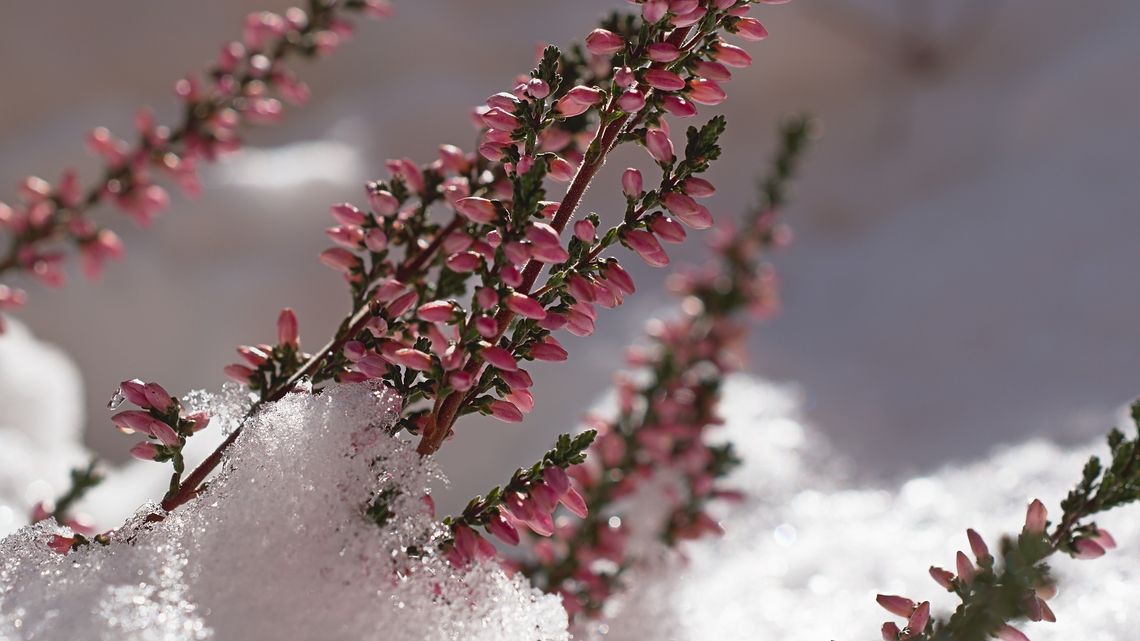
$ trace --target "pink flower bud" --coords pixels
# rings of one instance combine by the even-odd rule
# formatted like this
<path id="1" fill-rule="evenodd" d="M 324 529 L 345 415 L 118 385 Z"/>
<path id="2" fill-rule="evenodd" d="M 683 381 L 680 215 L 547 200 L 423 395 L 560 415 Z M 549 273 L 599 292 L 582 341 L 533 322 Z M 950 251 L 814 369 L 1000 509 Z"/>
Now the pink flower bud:
<path id="1" fill-rule="evenodd" d="M 921 602 L 907 620 L 907 626 L 910 630 L 912 634 L 920 634 L 925 629 L 930 618 L 930 602 Z"/>
<path id="2" fill-rule="evenodd" d="M 967 584 L 972 584 L 974 579 L 976 570 L 974 565 L 967 556 L 963 552 L 959 551 L 956 556 L 956 569 L 960 579 Z"/>
<path id="3" fill-rule="evenodd" d="M 390 368 L 388 363 L 381 355 L 374 352 L 367 352 L 356 361 L 355 365 L 361 374 L 370 379 L 379 378 L 387 374 Z"/>
<path id="4" fill-rule="evenodd" d="M 171 407 L 174 402 L 172 398 L 161 385 L 152 382 L 144 384 L 144 393 L 149 404 L 153 408 L 163 413 L 170 411 Z"/>
<path id="5" fill-rule="evenodd" d="M 610 260 L 605 267 L 605 277 L 619 287 L 624 293 L 632 295 L 636 291 L 635 284 L 630 275 L 621 266 L 616 260 Z"/>
<path id="6" fill-rule="evenodd" d="M 695 105 L 679 95 L 671 94 L 665 96 L 662 100 L 662 106 L 665 111 L 671 115 L 680 118 L 689 118 L 697 115 L 698 111 Z"/>
<path id="7" fill-rule="evenodd" d="M 568 352 L 552 337 L 548 336 L 542 341 L 532 345 L 530 352 L 532 357 L 537 360 L 554 362 L 565 361 L 568 357 Z"/>
<path id="8" fill-rule="evenodd" d="M 649 227 L 656 235 L 667 242 L 678 243 L 683 242 L 687 235 L 682 225 L 670 218 L 663 216 L 654 216 L 649 221 Z"/>
<path id="9" fill-rule="evenodd" d="M 66 537 L 56 534 L 47 543 L 48 548 L 57 553 L 65 555 L 69 553 L 76 540 L 74 537 Z M 130 451 L 134 454 L 134 448 Z M 144 460 L 152 460 L 152 457 Z"/>
<path id="10" fill-rule="evenodd" d="M 226 366 L 223 371 L 226 376 L 232 380 L 241 384 L 249 384 L 255 372 L 252 368 L 237 364 L 232 364 Z"/>
<path id="11" fill-rule="evenodd" d="M 1028 533 L 1040 535 L 1044 534 L 1047 522 L 1047 509 L 1043 503 L 1038 499 L 1034 499 L 1029 505 L 1027 509 L 1024 531 Z"/>
<path id="12" fill-rule="evenodd" d="M 490 405 L 490 410 L 493 417 L 503 421 L 512 423 L 521 422 L 524 418 L 522 412 L 514 405 L 509 402 L 502 400 L 495 400 Z"/>
<path id="13" fill-rule="evenodd" d="M 614 74 L 614 81 L 619 87 L 628 89 L 637 83 L 636 77 L 632 69 L 627 66 L 619 68 L 615 67 Z"/>
<path id="14" fill-rule="evenodd" d="M 369 251 L 376 252 L 383 252 L 387 247 L 388 240 L 386 235 L 381 228 L 372 228 L 365 233 L 363 240 L 365 246 Z"/>
<path id="15" fill-rule="evenodd" d="M 568 510 L 576 515 L 580 518 L 586 518 L 589 512 L 586 504 L 583 498 L 575 488 L 571 487 L 560 497 L 560 501 Z"/>
<path id="16" fill-rule="evenodd" d="M 519 98 L 512 94 L 507 92 L 499 92 L 489 97 L 486 102 L 489 109 L 498 109 L 513 115 L 519 106 Z"/>
<path id="17" fill-rule="evenodd" d="M 597 55 L 607 55 L 619 52 L 624 48 L 625 43 L 623 38 L 617 34 L 604 29 L 595 29 L 586 37 L 585 42 L 587 50 L 591 53 Z"/>
<path id="18" fill-rule="evenodd" d="M 387 312 L 389 318 L 395 318 L 401 316 L 413 307 L 414 307 L 418 299 L 417 293 L 413 291 L 405 294 L 397 298 L 388 305 Z"/>
<path id="19" fill-rule="evenodd" d="M 499 297 L 494 289 L 487 287 L 480 287 L 476 293 L 476 300 L 480 307 L 484 309 L 489 309 L 498 304 Z"/>
<path id="20" fill-rule="evenodd" d="M 750 65 L 752 61 L 751 56 L 745 51 L 739 47 L 722 42 L 714 46 L 714 58 L 718 61 L 730 67 L 744 68 Z"/>
<path id="21" fill-rule="evenodd" d="M 484 113 L 481 117 L 484 124 L 492 129 L 508 132 L 512 132 L 520 126 L 519 120 L 513 115 L 502 109 L 495 107 Z"/>
<path id="22" fill-rule="evenodd" d="M 498 325 L 494 318 L 490 316 L 479 316 L 474 322 L 477 331 L 483 338 L 492 338 L 498 333 Z"/>
<path id="23" fill-rule="evenodd" d="M 1015 628 L 1004 624 L 996 631 L 995 636 L 1002 641 L 1030 641 L 1027 636 Z"/>
<path id="24" fill-rule="evenodd" d="M 549 161 L 549 176 L 553 179 L 560 182 L 569 182 L 574 176 L 576 169 L 571 163 L 560 157 L 555 157 Z"/>
<path id="25" fill-rule="evenodd" d="M 670 263 L 667 255 L 653 234 L 646 231 L 637 229 L 628 231 L 622 236 L 622 241 L 649 265 L 656 267 L 665 267 Z"/>
<path id="26" fill-rule="evenodd" d="M 516 528 L 504 517 L 500 511 L 496 511 L 486 525 L 488 532 L 500 540 L 509 545 L 518 545 L 520 541 L 520 536 Z"/>
<path id="27" fill-rule="evenodd" d="M 634 168 L 628 168 L 622 173 L 621 181 L 624 194 L 630 198 L 635 198 L 640 196 L 643 192 L 643 181 L 641 172 Z"/>
<path id="28" fill-rule="evenodd" d="M 647 24 L 654 24 L 658 22 L 665 16 L 669 9 L 668 0 L 647 0 L 642 5 L 642 14 L 644 19 Z"/>
<path id="29" fill-rule="evenodd" d="M 497 219 L 497 213 L 493 202 L 485 198 L 473 197 L 469 197 L 458 200 L 455 204 L 456 209 L 459 214 L 474 222 L 487 224 Z"/>
<path id="30" fill-rule="evenodd" d="M 360 211 L 357 207 L 348 203 L 342 203 L 331 206 L 330 213 L 339 223 L 346 225 L 362 225 L 367 219 L 364 213 Z"/>
<path id="31" fill-rule="evenodd" d="M 980 535 L 974 529 L 967 529 L 967 535 L 970 546 L 975 556 L 980 563 L 986 558 L 989 557 L 989 552 L 988 547 Z"/>
<path id="32" fill-rule="evenodd" d="M 447 322 L 453 319 L 456 313 L 456 308 L 453 302 L 440 300 L 426 303 L 420 306 L 417 311 L 417 317 L 424 321 L 433 322 Z"/>
<path id="33" fill-rule="evenodd" d="M 761 22 L 755 18 L 747 17 L 737 19 L 734 23 L 730 23 L 729 30 L 746 40 L 755 41 L 763 40 L 768 36 L 768 32 Z"/>
<path id="34" fill-rule="evenodd" d="M 901 631 L 897 624 L 893 622 L 886 622 L 882 625 L 881 634 L 883 641 L 898 641 Z"/>
<path id="35" fill-rule="evenodd" d="M 575 222 L 573 230 L 575 237 L 587 243 L 592 243 L 596 237 L 596 228 L 593 222 L 587 219 L 583 219 Z"/>
<path id="36" fill-rule="evenodd" d="M 686 83 L 678 74 L 662 69 L 651 68 L 646 70 L 643 76 L 643 80 L 649 85 L 654 88 L 663 91 L 679 91 L 685 88 Z"/>
<path id="37" fill-rule="evenodd" d="M 1105 548 L 1090 539 L 1080 538 L 1074 543 L 1075 551 L 1073 555 L 1075 558 L 1085 560 L 1097 558 L 1103 556 L 1106 552 Z"/>
<path id="38" fill-rule="evenodd" d="M 518 369 L 517 361 L 509 351 L 501 347 L 495 346 L 486 346 L 480 352 L 483 359 L 491 365 L 501 370 L 510 371 L 514 371 Z"/>
<path id="39" fill-rule="evenodd" d="M 1111 550 L 1116 548 L 1117 544 L 1115 540 L 1107 530 L 1102 529 L 1098 529 L 1096 535 L 1091 539 L 1106 550 Z"/>
<path id="40" fill-rule="evenodd" d="M 296 324 L 296 315 L 291 308 L 286 307 L 277 317 L 277 344 L 290 344 L 295 348 L 300 342 L 298 335 L 298 324 Z"/>
<path id="41" fill-rule="evenodd" d="M 720 63 L 711 61 L 700 61 L 694 65 L 694 72 L 699 76 L 718 82 L 726 82 L 730 80 L 732 76 L 731 71 L 724 65 Z"/>
<path id="42" fill-rule="evenodd" d="M 596 297 L 594 287 L 590 282 L 580 275 L 574 274 L 567 279 L 569 293 L 576 299 L 587 302 L 593 302 Z"/>
<path id="43" fill-rule="evenodd" d="M 359 248 L 364 236 L 363 230 L 359 226 L 344 225 L 327 228 L 325 232 L 327 237 L 337 244 L 350 250 Z"/>
<path id="44" fill-rule="evenodd" d="M 129 453 L 137 459 L 151 461 L 156 459 L 158 455 L 158 450 L 156 445 L 150 442 L 145 441 L 136 444 L 130 449 Z"/>
<path id="45" fill-rule="evenodd" d="M 652 61 L 664 63 L 672 62 L 678 58 L 680 54 L 679 48 L 674 44 L 666 42 L 650 44 L 647 50 L 648 56 Z"/>
<path id="46" fill-rule="evenodd" d="M 688 98 L 697 103 L 707 105 L 718 105 L 726 99 L 726 92 L 714 81 L 703 78 L 694 78 L 689 81 L 689 89 L 687 93 Z"/>
<path id="47" fill-rule="evenodd" d="M 456 390 L 462 392 L 469 390 L 474 382 L 473 376 L 465 371 L 459 370 L 451 373 L 448 378 L 449 385 Z"/>
<path id="48" fill-rule="evenodd" d="M 683 182 L 682 187 L 685 194 L 695 198 L 702 198 L 712 196 L 716 190 L 714 185 L 708 181 L 698 177 L 690 177 Z"/>
<path id="49" fill-rule="evenodd" d="M 628 113 L 634 113 L 643 109 L 646 103 L 646 98 L 644 93 L 636 89 L 632 89 L 623 93 L 618 100 L 618 105 L 621 110 Z"/>
<path id="50" fill-rule="evenodd" d="M 939 585 L 948 590 L 952 590 L 954 586 L 953 587 L 954 574 L 944 569 L 932 566 L 929 569 L 930 575 Z"/>
<path id="51" fill-rule="evenodd" d="M 191 432 L 196 433 L 205 429 L 209 424 L 211 417 L 209 413 L 205 411 L 198 411 L 190 414 L 183 418 L 190 424 Z"/>
<path id="52" fill-rule="evenodd" d="M 535 99 L 541 100 L 547 97 L 550 92 L 550 87 L 544 80 L 537 78 L 531 78 L 527 83 L 527 93 Z"/>
<path id="53" fill-rule="evenodd" d="M 886 595 L 878 594 L 875 600 L 885 609 L 889 612 L 903 618 L 909 618 L 915 609 L 915 603 L 911 600 L 901 596 L 893 595 Z"/>
<path id="54" fill-rule="evenodd" d="M 119 390 L 129 402 L 144 409 L 151 409 L 152 407 L 149 402 L 144 391 L 146 385 L 139 379 L 131 379 L 120 384 Z"/>
<path id="55" fill-rule="evenodd" d="M 377 215 L 386 217 L 394 214 L 398 211 L 399 205 L 399 201 L 389 191 L 378 189 L 369 189 L 368 193 L 369 205 L 372 211 Z"/>
<path id="56" fill-rule="evenodd" d="M 474 271 L 478 269 L 482 266 L 483 260 L 482 255 L 468 251 L 453 254 L 446 259 L 447 268 L 458 273 L 466 273 Z"/>
<path id="57" fill-rule="evenodd" d="M 403 348 L 395 350 L 392 359 L 397 364 L 413 370 L 424 371 L 430 370 L 432 366 L 432 360 L 430 356 L 422 351 L 411 348 Z"/>
<path id="58" fill-rule="evenodd" d="M 546 316 L 546 311 L 540 302 L 524 294 L 517 292 L 513 292 L 506 298 L 506 303 L 507 307 L 519 315 L 529 319 L 540 320 Z"/>
<path id="59" fill-rule="evenodd" d="M 565 471 L 560 467 L 552 465 L 543 469 L 543 481 L 552 488 L 559 497 L 566 493 L 570 488 L 570 481 Z"/>
<path id="60" fill-rule="evenodd" d="M 672 143 L 668 135 L 662 129 L 650 129 L 646 132 L 645 139 L 645 145 L 652 158 L 659 163 L 669 163 L 673 161 L 674 157 L 674 152 Z"/>
<path id="61" fill-rule="evenodd" d="M 350 251 L 341 247 L 335 247 L 323 251 L 319 256 L 322 263 L 331 268 L 346 274 L 358 269 L 362 266 L 360 259 Z"/>

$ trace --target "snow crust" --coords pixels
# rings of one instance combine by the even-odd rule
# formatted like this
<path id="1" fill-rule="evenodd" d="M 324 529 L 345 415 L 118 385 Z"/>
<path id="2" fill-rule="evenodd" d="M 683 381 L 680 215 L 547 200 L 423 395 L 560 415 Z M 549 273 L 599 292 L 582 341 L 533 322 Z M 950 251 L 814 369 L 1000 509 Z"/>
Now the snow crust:
<path id="1" fill-rule="evenodd" d="M 59 529 L 52 523 L 26 527 L 0 543 L 0 639 L 85 639 L 143 641 L 164 639 L 501 640 L 566 639 L 566 615 L 557 598 L 547 596 L 487 565 L 458 573 L 432 551 L 442 532 L 422 498 L 440 474 L 405 444 L 387 433 L 395 415 L 395 399 L 366 385 L 337 386 L 318 396 L 294 394 L 261 410 L 244 428 L 222 472 L 200 498 L 152 523 L 146 516 L 162 512 L 153 504 L 141 507 L 135 518 L 115 532 L 109 545 L 92 544 L 64 556 L 45 550 L 46 543 Z M 365 518 L 365 509 L 380 492 L 390 496 L 391 518 L 381 527 Z M 422 558 L 394 552 L 412 546 L 424 551 Z"/>
<path id="2" fill-rule="evenodd" d="M 726 537 L 685 544 L 686 564 L 675 559 L 635 578 L 634 588 L 609 620 L 591 626 L 582 636 L 623 640 L 848 640 L 877 638 L 880 624 L 891 617 L 873 601 L 877 592 L 900 594 L 931 602 L 938 613 L 948 614 L 958 602 L 928 578 L 929 565 L 953 568 L 953 555 L 958 549 L 968 550 L 965 529 L 973 526 L 994 546 L 1002 534 L 1020 531 L 1027 502 L 1040 497 L 1056 515 L 1059 501 L 1077 480 L 1087 456 L 1106 452 L 1102 440 L 1069 449 L 1039 440 L 997 450 L 990 457 L 967 465 L 940 468 L 895 487 L 851 488 L 844 480 L 848 464 L 800 419 L 800 403 L 796 390 L 740 376 L 730 381 L 724 396 L 725 438 L 732 438 L 745 462 L 733 480 L 752 496 L 722 513 Z M 1052 564 L 1060 580 L 1060 594 L 1051 603 L 1059 622 L 1021 625 L 1034 641 L 1134 638 L 1140 619 L 1133 602 L 1140 579 L 1140 506 L 1126 506 L 1097 520 L 1116 537 L 1120 548 L 1099 559 L 1085 562 L 1057 556 Z M 1119 426 L 1130 425 L 1121 414 Z"/>

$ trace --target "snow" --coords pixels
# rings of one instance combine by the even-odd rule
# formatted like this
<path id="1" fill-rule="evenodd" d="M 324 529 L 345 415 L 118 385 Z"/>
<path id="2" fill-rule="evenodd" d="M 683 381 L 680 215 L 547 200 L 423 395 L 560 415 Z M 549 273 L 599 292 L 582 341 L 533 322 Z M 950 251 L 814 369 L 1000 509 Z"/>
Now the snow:
<path id="1" fill-rule="evenodd" d="M 725 394 L 723 437 L 733 439 L 746 462 L 732 480 L 750 491 L 749 500 L 724 512 L 725 538 L 687 544 L 683 551 L 689 561 L 661 565 L 638 576 L 634 588 L 610 619 L 583 631 L 594 637 L 614 640 L 667 639 L 672 641 L 781 639 L 786 641 L 832 639 L 837 641 L 875 638 L 881 622 L 892 618 L 873 601 L 876 593 L 895 593 L 933 602 L 936 612 L 948 613 L 957 603 L 926 574 L 930 565 L 953 567 L 954 552 L 968 548 L 964 529 L 974 527 L 994 546 L 1002 534 L 1020 531 L 1027 502 L 1039 497 L 1053 510 L 1076 481 L 1089 454 L 1105 452 L 1102 441 L 1064 448 L 1038 439 L 998 450 L 980 461 L 937 469 L 889 487 L 853 487 L 845 480 L 851 467 L 816 431 L 803 423 L 799 391 L 741 376 L 730 381 Z M 1022 625 L 1033 641 L 1133 638 L 1140 616 L 1132 605 L 1140 572 L 1135 553 L 1140 547 L 1140 525 L 1135 506 L 1126 506 L 1097 520 L 1117 539 L 1121 548 L 1098 560 L 1080 561 L 1058 556 L 1052 564 L 1060 579 L 1060 593 L 1051 603 L 1059 622 Z"/>
<path id="2" fill-rule="evenodd" d="M 443 533 L 421 498 L 440 475 L 405 443 L 386 434 L 397 409 L 392 397 L 363 384 L 333 388 L 316 397 L 298 392 L 263 409 L 244 427 L 221 473 L 198 499 L 157 522 L 147 522 L 147 515 L 160 511 L 154 503 L 142 506 L 133 519 L 114 533 L 110 545 L 93 544 L 63 556 L 44 547 L 56 528 L 45 523 L 24 528 L 0 543 L 0 639 L 188 639 L 503 640 L 566 639 L 566 615 L 557 598 L 548 596 L 488 565 L 460 573 L 432 551 Z M 381 527 L 365 519 L 364 509 L 381 492 L 390 494 L 391 519 Z M 413 546 L 428 553 L 416 558 L 397 552 Z"/>

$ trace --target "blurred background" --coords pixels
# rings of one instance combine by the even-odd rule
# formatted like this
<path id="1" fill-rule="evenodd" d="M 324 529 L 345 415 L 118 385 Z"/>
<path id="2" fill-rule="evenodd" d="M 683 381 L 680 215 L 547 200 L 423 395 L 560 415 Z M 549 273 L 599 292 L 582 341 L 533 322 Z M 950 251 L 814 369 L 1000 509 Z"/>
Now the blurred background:
<path id="1" fill-rule="evenodd" d="M 1094 7 L 1060 0 L 802 0 L 755 10 L 772 37 L 748 46 L 757 62 L 730 82 L 724 155 L 708 175 L 720 189 L 710 205 L 717 216 L 733 217 L 753 201 L 753 178 L 765 168 L 781 116 L 806 111 L 819 118 L 824 136 L 811 147 L 787 213 L 797 241 L 778 258 L 784 281 L 785 310 L 754 333 L 751 373 L 801 389 L 807 422 L 826 435 L 866 481 L 885 482 L 941 464 L 974 460 L 997 445 L 1042 436 L 1069 444 L 1107 430 L 1116 408 L 1140 392 L 1140 316 L 1136 154 L 1140 139 L 1140 89 L 1134 67 L 1140 56 L 1140 5 L 1126 0 L 1103 0 Z M 194 202 L 180 196 L 151 229 L 139 231 L 124 217 L 114 224 L 127 241 L 127 260 L 110 266 L 102 283 L 76 282 L 62 293 L 32 286 L 30 305 L 18 315 L 38 337 L 61 348 L 82 372 L 82 416 L 67 415 L 85 426 L 87 445 L 111 461 L 122 461 L 131 442 L 110 428 L 106 403 L 120 379 L 159 380 L 172 391 L 219 387 L 235 346 L 271 339 L 278 309 L 292 305 L 300 316 L 303 343 L 314 348 L 334 329 L 347 303 L 338 275 L 318 264 L 329 203 L 363 200 L 362 182 L 382 175 L 384 158 L 433 159 L 438 144 L 473 145 L 468 110 L 530 68 L 537 42 L 569 43 L 589 32 L 603 13 L 626 5 L 615 0 L 396 0 L 396 20 L 361 24 L 356 38 L 330 58 L 298 68 L 315 95 L 309 106 L 288 111 L 284 125 L 253 132 L 250 148 L 204 174 L 205 194 Z M 137 105 L 152 105 L 163 122 L 177 117 L 172 82 L 212 58 L 250 10 L 287 8 L 285 0 L 39 0 L 7 6 L 0 28 L 0 200 L 14 196 L 17 180 L 32 173 L 54 181 L 68 165 L 90 179 L 96 166 L 83 150 L 84 135 L 98 124 L 127 134 Z M 630 259 L 640 290 L 623 308 L 601 315 L 594 338 L 567 340 L 570 362 L 533 368 L 539 405 L 522 425 L 468 419 L 441 457 L 459 500 L 506 478 L 507 469 L 531 463 L 607 389 L 623 348 L 638 337 L 646 317 L 670 311 L 662 273 Z M 644 153 L 634 148 L 612 159 L 583 205 L 612 219 L 618 206 L 618 174 Z M 704 259 L 700 238 L 672 252 L 675 265 Z"/>

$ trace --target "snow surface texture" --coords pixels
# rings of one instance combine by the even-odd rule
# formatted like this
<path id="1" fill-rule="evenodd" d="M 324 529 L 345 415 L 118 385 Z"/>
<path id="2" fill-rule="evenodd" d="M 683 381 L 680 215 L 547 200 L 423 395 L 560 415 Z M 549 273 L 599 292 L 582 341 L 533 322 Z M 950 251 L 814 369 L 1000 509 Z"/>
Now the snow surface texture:
<path id="1" fill-rule="evenodd" d="M 948 614 L 957 601 L 933 582 L 926 573 L 930 564 L 952 568 L 954 552 L 968 549 L 964 529 L 974 527 L 994 546 L 1001 535 L 1021 530 L 1027 501 L 1039 497 L 1057 514 L 1059 501 L 1077 480 L 1088 455 L 1106 453 L 1102 441 L 1065 449 L 1039 440 L 1000 450 L 987 459 L 966 466 L 942 468 L 893 488 L 845 488 L 845 462 L 799 421 L 799 399 L 793 390 L 742 377 L 730 381 L 725 394 L 725 437 L 734 440 L 745 462 L 732 481 L 751 492 L 749 500 L 724 512 L 725 538 L 685 545 L 688 563 L 663 566 L 637 578 L 635 588 L 611 619 L 586 631 L 590 636 L 618 641 L 650 639 L 680 641 L 780 639 L 784 641 L 877 639 L 881 622 L 892 618 L 873 601 L 876 593 L 894 593 L 931 601 L 937 614 Z M 1117 538 L 1120 548 L 1099 560 L 1079 561 L 1060 556 L 1053 559 L 1061 593 L 1050 603 L 1059 622 L 1021 625 L 1034 641 L 1135 638 L 1140 616 L 1133 605 L 1140 580 L 1140 506 L 1126 506 L 1097 520 Z M 1129 425 L 1122 414 L 1118 424 Z"/>
<path id="2" fill-rule="evenodd" d="M 37 501 L 54 498 L 66 485 L 70 467 L 85 463 L 88 455 L 79 443 L 82 421 L 82 383 L 75 365 L 60 349 L 37 340 L 21 323 L 6 316 L 7 331 L 0 338 L 0 537 L 26 523 L 31 508 Z"/>
<path id="3" fill-rule="evenodd" d="M 119 641 L 173 639 L 486 640 L 566 639 L 566 616 L 559 602 L 487 566 L 459 575 L 438 556 L 412 560 L 389 552 L 415 544 L 429 550 L 441 532 L 421 499 L 438 474 L 406 445 L 385 433 L 395 415 L 393 400 L 365 385 L 336 387 L 317 397 L 296 393 L 262 410 L 243 430 L 222 472 L 201 497 L 152 524 L 143 520 L 157 506 L 143 505 L 135 518 L 116 532 L 110 545 L 92 545 L 63 556 L 44 549 L 56 526 L 45 523 L 21 529 L 0 544 L 0 639 L 102 639 Z M 364 518 L 364 508 L 382 491 L 396 494 L 388 505 L 394 514 L 382 529 Z"/>

